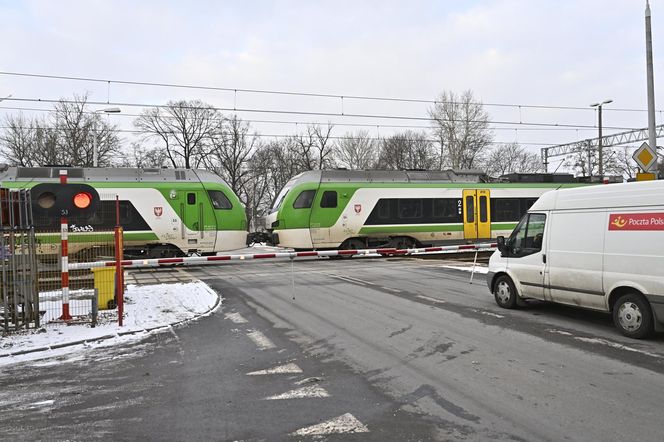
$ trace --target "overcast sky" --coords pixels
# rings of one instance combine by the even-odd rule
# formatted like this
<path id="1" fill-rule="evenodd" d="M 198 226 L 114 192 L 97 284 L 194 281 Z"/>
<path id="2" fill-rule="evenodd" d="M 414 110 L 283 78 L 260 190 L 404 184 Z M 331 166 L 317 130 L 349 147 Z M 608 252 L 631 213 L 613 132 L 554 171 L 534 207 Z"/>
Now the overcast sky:
<path id="1" fill-rule="evenodd" d="M 459 93 L 469 88 L 484 103 L 553 105 L 586 107 L 591 103 L 610 98 L 615 102 L 605 107 L 604 125 L 619 127 L 646 127 L 646 112 L 620 112 L 610 108 L 646 109 L 644 6 L 643 0 L 349 1 L 58 1 L 0 1 L 0 71 L 270 90 L 426 99 L 434 99 L 443 89 Z M 88 92 L 92 101 L 161 104 L 170 99 L 199 98 L 217 107 L 340 112 L 342 100 L 221 92 L 26 78 L 0 75 L 0 95 L 21 98 L 55 99 Z M 591 110 L 538 110 L 487 106 L 494 121 L 525 121 L 593 125 L 597 115 Z M 595 135 L 596 130 L 525 130 L 533 127 L 496 125 L 496 141 L 557 144 Z M 657 110 L 664 106 L 664 0 L 652 0 L 653 34 Z M 343 112 L 426 117 L 427 104 L 372 102 L 345 99 Z M 249 120 L 361 122 L 377 126 L 389 124 L 423 125 L 427 122 L 243 113 L 239 116 Z M 253 126 L 263 134 L 295 132 L 295 125 L 257 123 Z M 122 107 L 123 115 L 109 117 L 126 129 L 139 108 Z M 50 107 L 42 104 L 9 100 L 0 105 L 7 107 Z M 372 127 L 372 133 L 388 134 L 395 128 Z M 357 128 L 337 126 L 337 135 Z M 657 112 L 657 123 L 664 123 L 663 112 Z M 0 115 L 13 111 L 1 108 Z"/>

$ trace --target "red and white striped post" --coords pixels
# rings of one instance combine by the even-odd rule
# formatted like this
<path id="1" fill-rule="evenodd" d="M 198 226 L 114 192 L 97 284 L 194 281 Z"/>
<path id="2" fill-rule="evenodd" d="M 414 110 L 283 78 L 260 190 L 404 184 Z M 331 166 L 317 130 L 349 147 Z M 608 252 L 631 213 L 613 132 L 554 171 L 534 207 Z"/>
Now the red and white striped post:
<path id="1" fill-rule="evenodd" d="M 123 299 L 124 291 L 124 283 L 122 262 L 123 260 L 123 230 L 120 224 L 119 195 L 116 195 L 116 214 L 115 241 L 115 289 L 118 312 L 118 325 L 123 327 L 123 317 L 124 303 Z"/>
<path id="2" fill-rule="evenodd" d="M 67 213 L 63 211 L 61 214 L 61 274 L 62 296 L 62 315 L 60 319 L 65 321 L 73 319 L 72 318 L 69 311 L 69 275 L 68 252 L 68 224 Z M 60 184 L 67 184 L 67 170 L 59 170 Z"/>

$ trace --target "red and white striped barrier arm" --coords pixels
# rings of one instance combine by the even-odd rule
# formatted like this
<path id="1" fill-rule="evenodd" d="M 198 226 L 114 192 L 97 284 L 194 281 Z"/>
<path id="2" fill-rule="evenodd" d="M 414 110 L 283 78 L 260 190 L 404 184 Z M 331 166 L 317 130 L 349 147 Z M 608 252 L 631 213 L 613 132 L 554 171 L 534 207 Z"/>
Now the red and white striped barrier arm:
<path id="1" fill-rule="evenodd" d="M 197 257 L 165 258 L 151 259 L 125 260 L 121 261 L 121 266 L 134 268 L 147 267 L 156 267 L 175 264 L 190 265 L 198 265 L 218 263 L 235 260 L 252 260 L 282 258 L 324 257 L 366 255 L 378 254 L 383 255 L 421 255 L 443 253 L 482 251 L 491 251 L 496 247 L 496 243 L 480 243 L 474 244 L 406 249 L 385 248 L 377 249 L 339 250 L 278 252 L 270 253 L 224 255 Z M 69 270 L 89 269 L 94 268 L 115 266 L 115 261 L 100 261 L 88 263 L 69 263 Z"/>

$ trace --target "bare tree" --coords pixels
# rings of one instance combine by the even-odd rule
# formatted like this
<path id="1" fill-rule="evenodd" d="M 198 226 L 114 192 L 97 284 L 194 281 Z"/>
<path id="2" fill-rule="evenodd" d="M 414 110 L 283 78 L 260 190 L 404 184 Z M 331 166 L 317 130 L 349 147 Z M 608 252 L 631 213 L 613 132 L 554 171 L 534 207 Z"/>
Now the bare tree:
<path id="1" fill-rule="evenodd" d="M 234 114 L 231 118 L 220 120 L 211 139 L 211 149 L 204 162 L 207 168 L 213 171 L 226 180 L 235 193 L 246 203 L 245 187 L 250 175 L 248 162 L 258 141 L 256 134 L 250 134 L 251 126 L 243 121 Z"/>
<path id="2" fill-rule="evenodd" d="M 370 169 L 374 167 L 378 156 L 378 143 L 370 136 L 368 131 L 360 131 L 354 134 L 349 132 L 345 134 L 343 138 L 336 143 L 335 148 L 336 159 L 340 166 L 355 170 Z"/>
<path id="3" fill-rule="evenodd" d="M 394 135 L 383 140 L 377 164 L 379 168 L 396 170 L 413 169 L 432 169 L 437 167 L 439 160 L 432 142 L 427 138 L 427 134 L 423 132 L 406 131 L 406 132 Z"/>
<path id="4" fill-rule="evenodd" d="M 16 116 L 10 115 L 6 116 L 5 121 L 6 129 L 0 137 L 1 151 L 3 156 L 10 164 L 25 167 L 33 167 L 37 165 L 34 154 L 37 135 L 37 129 L 34 124 L 34 121 L 27 118 L 21 113 Z"/>
<path id="5" fill-rule="evenodd" d="M 93 166 L 95 136 L 97 141 L 98 159 L 98 164 L 102 166 L 110 164 L 113 156 L 119 152 L 120 141 L 116 127 L 107 123 L 101 115 L 88 111 L 87 106 L 88 94 L 75 95 L 72 100 L 62 99 L 56 104 L 50 118 L 57 134 L 58 146 L 63 152 L 68 164 L 80 166 Z"/>
<path id="6" fill-rule="evenodd" d="M 330 138 L 333 125 L 328 123 L 324 128 L 317 124 L 307 126 L 306 133 L 296 135 L 290 138 L 291 145 L 296 148 L 297 154 L 303 170 L 325 169 L 332 166 L 334 150 Z"/>
<path id="7" fill-rule="evenodd" d="M 98 139 L 99 165 L 110 165 L 113 158 L 119 151 L 120 140 L 115 126 L 107 123 L 98 115 L 86 110 L 87 95 L 75 96 L 73 100 L 61 99 L 47 118 L 26 118 L 22 114 L 6 117 L 6 128 L 0 139 L 2 152 L 6 159 L 13 164 L 31 167 L 49 164 L 56 164 L 88 167 L 93 165 L 93 149 L 95 136 Z"/>
<path id="8" fill-rule="evenodd" d="M 511 173 L 532 173 L 541 172 L 542 168 L 541 160 L 539 155 L 528 151 L 517 143 L 509 143 L 500 145 L 490 150 L 483 168 L 488 175 L 495 177 Z"/>
<path id="9" fill-rule="evenodd" d="M 210 139 L 220 119 L 219 113 L 211 106 L 199 100 L 182 101 L 169 101 L 166 106 L 147 109 L 134 121 L 134 125 L 141 131 L 145 138 L 156 139 L 160 140 L 173 167 L 195 168 L 200 166 L 210 149 Z"/>
<path id="10" fill-rule="evenodd" d="M 452 92 L 443 91 L 436 100 L 435 104 L 429 110 L 429 114 L 433 120 L 433 129 L 440 145 L 439 168 L 441 169 L 446 165 L 452 168 L 472 169 L 478 165 L 493 139 L 492 131 L 489 126 L 489 116 L 481 103 L 475 100 L 472 91 L 468 90 L 457 96 Z"/>

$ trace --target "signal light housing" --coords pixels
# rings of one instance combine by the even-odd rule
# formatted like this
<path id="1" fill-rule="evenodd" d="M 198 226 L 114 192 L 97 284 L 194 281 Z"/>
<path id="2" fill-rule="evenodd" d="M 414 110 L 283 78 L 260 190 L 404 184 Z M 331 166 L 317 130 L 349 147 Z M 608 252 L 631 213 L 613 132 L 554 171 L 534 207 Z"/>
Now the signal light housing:
<path id="1" fill-rule="evenodd" d="M 33 211 L 35 218 L 40 217 L 59 217 L 63 216 L 78 217 L 88 217 L 95 213 L 99 202 L 99 195 L 95 188 L 87 184 L 71 183 L 64 184 L 56 183 L 42 183 L 35 186 L 31 189 L 31 198 L 33 202 Z"/>

